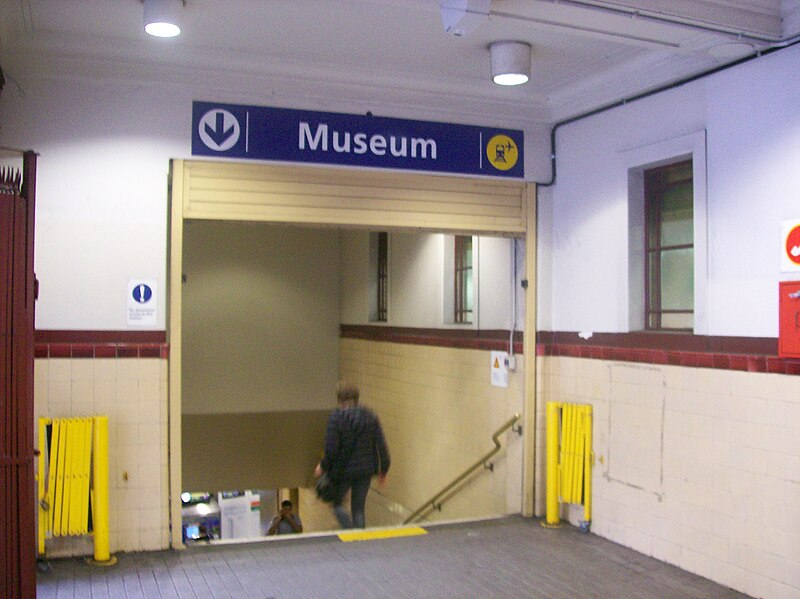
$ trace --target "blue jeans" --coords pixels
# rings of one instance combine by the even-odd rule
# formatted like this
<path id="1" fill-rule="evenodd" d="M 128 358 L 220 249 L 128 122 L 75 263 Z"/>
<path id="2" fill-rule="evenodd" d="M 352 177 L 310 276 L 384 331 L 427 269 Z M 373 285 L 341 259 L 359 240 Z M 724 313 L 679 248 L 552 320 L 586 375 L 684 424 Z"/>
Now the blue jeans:
<path id="1" fill-rule="evenodd" d="M 367 495 L 370 489 L 371 475 L 353 479 L 347 479 L 342 481 L 338 499 L 333 504 L 333 511 L 342 529 L 357 528 L 365 528 L 365 507 Z M 342 504 L 348 488 L 351 492 L 351 496 L 350 501 L 351 505 L 350 514 Z"/>

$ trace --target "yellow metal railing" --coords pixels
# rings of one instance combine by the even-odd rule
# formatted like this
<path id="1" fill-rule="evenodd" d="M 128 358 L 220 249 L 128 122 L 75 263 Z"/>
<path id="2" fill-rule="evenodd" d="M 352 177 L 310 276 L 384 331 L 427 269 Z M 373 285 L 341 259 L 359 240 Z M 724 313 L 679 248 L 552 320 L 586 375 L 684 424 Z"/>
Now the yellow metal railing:
<path id="1" fill-rule="evenodd" d="M 581 530 L 588 531 L 591 520 L 591 491 L 593 455 L 592 448 L 592 406 L 548 401 L 546 419 L 546 517 L 545 526 L 555 527 L 560 525 L 559 502 L 583 505 L 584 511 L 584 518 L 581 524 Z"/>
<path id="2" fill-rule="evenodd" d="M 117 562 L 109 554 L 108 473 L 108 419 L 105 415 L 88 418 L 39 419 L 39 442 L 42 449 L 39 455 L 37 479 L 39 507 L 38 512 L 38 547 L 40 555 L 45 555 L 45 540 L 50 537 L 83 535 L 92 533 L 94 538 L 94 562 L 100 564 L 109 564 Z M 91 509 L 91 528 L 89 517 Z"/>
<path id="3" fill-rule="evenodd" d="M 427 501 L 404 521 L 404 524 L 408 524 L 419 518 L 424 514 L 426 515 L 436 509 L 441 510 L 441 505 L 456 493 L 457 487 L 479 468 L 483 467 L 493 471 L 493 464 L 486 462 L 492 457 L 501 450 L 501 445 L 498 437 L 509 428 L 521 435 L 522 431 L 521 427 L 516 427 L 512 426 L 520 419 L 520 414 L 517 413 L 499 428 L 491 437 L 495 447 L 483 456 L 458 476 L 435 495 Z"/>

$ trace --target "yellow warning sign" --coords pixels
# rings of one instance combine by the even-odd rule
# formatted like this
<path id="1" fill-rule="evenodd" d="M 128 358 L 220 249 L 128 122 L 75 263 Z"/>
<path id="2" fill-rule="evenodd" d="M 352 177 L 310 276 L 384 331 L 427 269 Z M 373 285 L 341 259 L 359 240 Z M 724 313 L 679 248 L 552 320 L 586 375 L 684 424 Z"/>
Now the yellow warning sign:
<path id="1" fill-rule="evenodd" d="M 508 387 L 508 353 L 497 351 L 491 351 L 491 385 L 499 387 Z"/>

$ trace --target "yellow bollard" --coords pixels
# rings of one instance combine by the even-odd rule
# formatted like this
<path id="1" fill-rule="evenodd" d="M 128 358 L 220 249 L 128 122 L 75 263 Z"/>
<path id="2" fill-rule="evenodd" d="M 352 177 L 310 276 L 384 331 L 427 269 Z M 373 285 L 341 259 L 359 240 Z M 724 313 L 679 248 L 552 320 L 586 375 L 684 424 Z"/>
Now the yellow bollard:
<path id="1" fill-rule="evenodd" d="M 55 504 L 56 474 L 59 438 L 59 430 L 60 428 L 58 420 L 51 420 L 51 434 L 49 448 L 48 469 L 48 480 L 46 490 L 46 498 L 49 508 L 47 516 L 47 524 L 46 528 L 48 533 L 52 534 L 54 524 Z"/>
<path id="2" fill-rule="evenodd" d="M 576 463 L 576 455 L 575 453 L 579 431 L 578 426 L 578 417 L 575 404 L 562 404 L 562 424 L 565 432 L 563 438 L 565 461 L 566 468 L 564 478 L 564 484 L 561 490 L 561 496 L 562 502 L 569 503 L 574 503 L 576 491 L 575 485 Z"/>
<path id="3" fill-rule="evenodd" d="M 98 565 L 113 565 L 117 560 L 109 554 L 109 485 L 108 462 L 108 419 L 105 415 L 91 418 L 41 418 L 39 422 L 39 442 L 43 450 L 39 457 L 38 486 L 39 493 L 38 544 L 40 554 L 45 555 L 45 542 L 48 535 L 61 536 L 88 534 L 89 501 L 91 502 L 94 542 L 94 559 L 87 560 Z M 46 441 L 48 425 L 51 430 L 50 441 Z"/>
<path id="4" fill-rule="evenodd" d="M 80 441 L 79 437 L 82 431 L 80 419 L 71 417 L 68 421 L 67 434 L 67 451 L 64 476 L 65 481 L 64 498 L 64 513 L 62 517 L 62 535 L 66 536 L 73 535 L 78 499 L 77 493 L 79 492 L 76 475 L 79 466 L 80 454 L 79 456 Z"/>
<path id="5" fill-rule="evenodd" d="M 584 510 L 584 519 L 587 524 L 591 521 L 592 493 L 592 465 L 593 460 L 592 443 L 592 428 L 593 424 L 592 405 L 587 405 L 585 413 L 585 459 Z"/>
<path id="6" fill-rule="evenodd" d="M 93 421 L 93 463 L 92 474 L 93 478 L 92 501 L 92 517 L 94 541 L 93 563 L 97 565 L 111 565 L 117 562 L 115 557 L 110 556 L 109 543 L 109 484 L 108 461 L 108 416 L 94 416 Z"/>
<path id="7" fill-rule="evenodd" d="M 543 526 L 553 528 L 560 526 L 560 502 L 576 504 L 582 504 L 584 508 L 584 519 L 580 526 L 581 532 L 588 532 L 591 518 L 592 466 L 594 455 L 592 451 L 592 406 L 548 401 L 546 419 L 546 518 Z"/>
<path id="8" fill-rule="evenodd" d="M 48 530 L 48 513 L 49 505 L 45 494 L 46 488 L 46 458 L 48 454 L 47 445 L 47 426 L 49 419 L 43 418 L 39 418 L 39 432 L 38 443 L 40 450 L 38 458 L 38 469 L 36 478 L 38 487 L 38 527 L 37 531 L 38 545 L 38 551 L 39 555 L 44 555 L 45 551 L 45 546 L 46 534 Z"/>
<path id="9" fill-rule="evenodd" d="M 64 504 L 68 497 L 65 492 L 67 481 L 64 475 L 66 467 L 67 441 L 67 419 L 62 419 L 54 425 L 58 427 L 58 445 L 56 457 L 56 466 L 54 470 L 55 474 L 54 521 L 52 530 L 54 536 L 61 536 L 62 532 L 62 525 L 64 518 Z"/>
<path id="10" fill-rule="evenodd" d="M 546 427 L 546 478 L 547 482 L 546 493 L 546 519 L 545 526 L 555 527 L 560 525 L 559 506 L 558 498 L 559 494 L 558 448 L 559 442 L 559 409 L 561 404 L 557 402 L 547 402 Z"/>
<path id="11" fill-rule="evenodd" d="M 583 406 L 574 405 L 573 408 L 575 423 L 575 432 L 573 448 L 572 447 L 574 470 L 573 469 L 572 491 L 570 502 L 580 504 L 582 501 L 583 488 L 584 444 L 584 429 Z"/>
<path id="12" fill-rule="evenodd" d="M 68 443 L 68 454 L 71 458 L 71 466 L 68 473 L 70 477 L 70 494 L 69 511 L 66 534 L 73 536 L 78 534 L 78 523 L 80 516 L 81 496 L 80 473 L 82 469 L 84 460 L 83 451 L 83 437 L 85 433 L 85 424 L 83 418 L 76 418 L 71 421 L 72 426 Z"/>
<path id="13" fill-rule="evenodd" d="M 88 515 L 90 502 L 90 483 L 92 454 L 93 432 L 93 418 L 84 418 L 85 428 L 82 440 L 84 457 L 80 474 L 80 495 L 81 503 L 79 511 L 80 517 L 78 521 L 78 534 L 87 534 L 89 521 Z"/>
<path id="14" fill-rule="evenodd" d="M 561 428 L 559 438 L 559 482 L 558 493 L 560 502 L 564 502 L 570 493 L 570 487 L 569 482 L 571 481 L 570 474 L 571 470 L 570 463 L 570 456 L 567 450 L 570 446 L 572 414 L 569 404 L 560 404 L 560 426 Z"/>

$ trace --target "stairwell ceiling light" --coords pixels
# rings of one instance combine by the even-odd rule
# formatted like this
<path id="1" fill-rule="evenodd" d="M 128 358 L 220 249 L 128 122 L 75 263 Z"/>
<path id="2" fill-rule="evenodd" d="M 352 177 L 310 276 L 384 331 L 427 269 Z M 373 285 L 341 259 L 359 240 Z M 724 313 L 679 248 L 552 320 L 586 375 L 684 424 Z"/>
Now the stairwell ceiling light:
<path id="1" fill-rule="evenodd" d="M 530 74 L 531 58 L 531 46 L 525 42 L 499 41 L 490 44 L 491 64 L 491 72 L 493 80 L 496 84 L 513 86 L 522 84 L 527 82 Z"/>
<path id="2" fill-rule="evenodd" d="M 181 13 L 184 4 L 184 0 L 143 0 L 144 10 L 144 29 L 148 34 L 159 37 L 173 37 L 179 35 L 181 31 L 179 25 Z"/>

